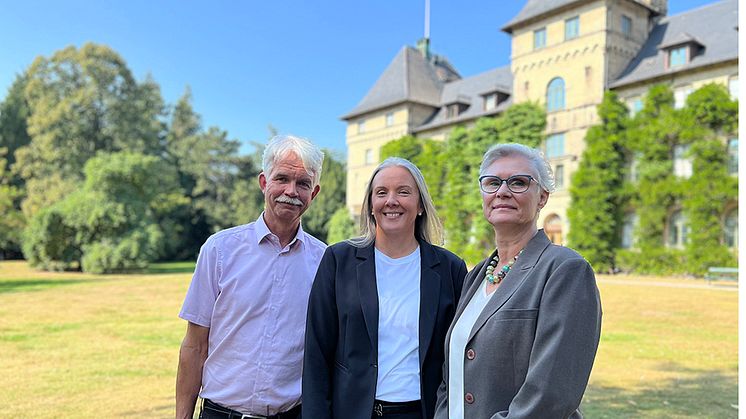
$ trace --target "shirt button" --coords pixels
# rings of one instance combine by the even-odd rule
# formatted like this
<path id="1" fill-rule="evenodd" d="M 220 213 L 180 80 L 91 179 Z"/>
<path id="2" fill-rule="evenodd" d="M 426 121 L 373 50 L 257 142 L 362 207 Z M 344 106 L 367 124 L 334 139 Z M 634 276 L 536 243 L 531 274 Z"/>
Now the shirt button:
<path id="1" fill-rule="evenodd" d="M 475 351 L 472 349 L 468 349 L 466 353 L 466 356 L 468 360 L 472 360 L 475 359 Z"/>
<path id="2" fill-rule="evenodd" d="M 465 395 L 465 400 L 467 404 L 472 404 L 474 401 L 474 397 L 472 393 L 468 393 L 468 391 Z"/>

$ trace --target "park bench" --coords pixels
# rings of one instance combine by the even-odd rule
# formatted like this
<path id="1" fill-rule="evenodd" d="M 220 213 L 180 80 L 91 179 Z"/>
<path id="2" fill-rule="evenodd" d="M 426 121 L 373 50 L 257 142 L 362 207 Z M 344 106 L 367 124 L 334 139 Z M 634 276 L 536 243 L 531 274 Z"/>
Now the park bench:
<path id="1" fill-rule="evenodd" d="M 718 281 L 722 280 L 731 281 L 738 281 L 738 267 L 709 267 L 705 275 L 705 279 L 710 283 L 713 281 Z"/>

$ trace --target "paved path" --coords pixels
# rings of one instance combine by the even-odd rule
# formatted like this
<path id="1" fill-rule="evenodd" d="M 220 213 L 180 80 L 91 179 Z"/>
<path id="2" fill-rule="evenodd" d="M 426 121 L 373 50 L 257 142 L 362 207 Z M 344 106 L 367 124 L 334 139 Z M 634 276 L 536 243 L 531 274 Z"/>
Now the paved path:
<path id="1" fill-rule="evenodd" d="M 720 285 L 716 284 L 710 285 L 698 283 L 687 284 L 687 283 L 658 282 L 654 281 L 644 281 L 624 279 L 614 279 L 600 278 L 596 281 L 601 284 L 629 285 L 636 286 L 649 286 L 660 287 L 679 288 L 702 289 L 721 291 L 737 292 L 738 288 L 737 284 L 731 285 Z"/>

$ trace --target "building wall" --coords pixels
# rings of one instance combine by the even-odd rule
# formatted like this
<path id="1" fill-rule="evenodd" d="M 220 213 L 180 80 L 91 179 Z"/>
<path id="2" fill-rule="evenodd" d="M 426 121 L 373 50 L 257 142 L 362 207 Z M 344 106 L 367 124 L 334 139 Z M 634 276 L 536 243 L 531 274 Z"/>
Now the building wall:
<path id="1" fill-rule="evenodd" d="M 549 159 L 554 170 L 561 166 L 565 183 L 552 194 L 539 219 L 539 226 L 547 229 L 555 242 L 564 244 L 570 227 L 565 213 L 570 204 L 569 187 L 572 175 L 577 170 L 585 145 L 584 137 L 588 128 L 598 123 L 597 109 L 610 82 L 618 78 L 642 47 L 657 18 L 649 9 L 632 0 L 590 0 L 575 7 L 513 29 L 512 40 L 511 69 L 514 77 L 512 99 L 514 103 L 532 101 L 546 105 L 547 86 L 554 77 L 561 77 L 565 83 L 565 108 L 547 113 L 547 135 L 564 134 L 564 149 L 562 153 Z M 366 114 L 366 133 L 358 134 L 356 120 L 349 121 L 347 132 L 348 156 L 348 172 L 347 203 L 353 214 L 358 215 L 367 180 L 378 162 L 380 147 L 387 142 L 408 134 L 432 115 L 433 108 L 411 104 L 398 107 L 394 126 L 385 127 L 385 111 Z M 641 98 L 653 84 L 663 82 L 675 89 L 688 86 L 693 91 L 709 82 L 719 82 L 727 86 L 730 79 L 739 75 L 737 61 L 718 66 L 665 77 L 615 89 L 630 105 L 637 98 Z M 456 124 L 417 132 L 417 137 L 445 140 Z M 579 20 L 579 35 L 573 39 L 565 40 L 565 21 L 576 16 Z M 534 30 L 546 27 L 546 46 L 534 49 Z M 639 0 L 665 13 L 667 0 Z M 622 16 L 630 17 L 633 28 L 628 35 L 622 32 Z M 373 163 L 364 164 L 365 149 L 373 149 Z M 475 121 L 459 124 L 471 128 Z"/>
<path id="2" fill-rule="evenodd" d="M 546 105 L 548 86 L 553 79 L 561 77 L 565 85 L 565 107 L 547 113 L 547 135 L 559 134 L 564 135 L 564 153 L 548 157 L 554 171 L 561 165 L 565 184 L 554 193 L 541 213 L 539 225 L 543 227 L 547 219 L 552 220 L 552 227 L 556 230 L 552 237 L 555 242 L 564 244 L 569 227 L 566 211 L 570 203 L 569 188 L 570 180 L 577 167 L 584 148 L 584 139 L 587 128 L 597 123 L 596 106 L 601 103 L 606 86 L 608 8 L 605 0 L 586 2 L 575 8 L 558 13 L 514 30 L 512 41 L 513 102 L 533 101 Z M 579 23 L 578 37 L 565 40 L 565 29 L 566 21 L 577 16 Z M 534 32 L 542 28 L 546 29 L 546 46 L 539 48 L 534 47 Z"/>

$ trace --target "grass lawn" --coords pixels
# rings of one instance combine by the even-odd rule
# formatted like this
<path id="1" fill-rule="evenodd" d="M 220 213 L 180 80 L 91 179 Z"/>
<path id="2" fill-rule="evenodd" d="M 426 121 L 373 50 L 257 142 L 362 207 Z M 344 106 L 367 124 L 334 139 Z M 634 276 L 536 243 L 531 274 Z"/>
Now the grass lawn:
<path id="1" fill-rule="evenodd" d="M 142 274 L 102 276 L 75 273 L 47 273 L 30 270 L 24 262 L 0 262 L 0 370 L 4 371 L 4 385 L 0 395 L 1 417 L 20 417 L 32 414 L 36 418 L 131 417 L 164 418 L 173 417 L 173 391 L 179 344 L 185 330 L 185 323 L 176 317 L 191 276 L 192 263 L 157 264 Z M 582 408 L 587 418 L 703 418 L 737 418 L 737 315 L 738 293 L 704 285 L 704 281 L 666 278 L 600 277 L 599 285 L 604 311 L 603 335 L 591 380 Z"/>

